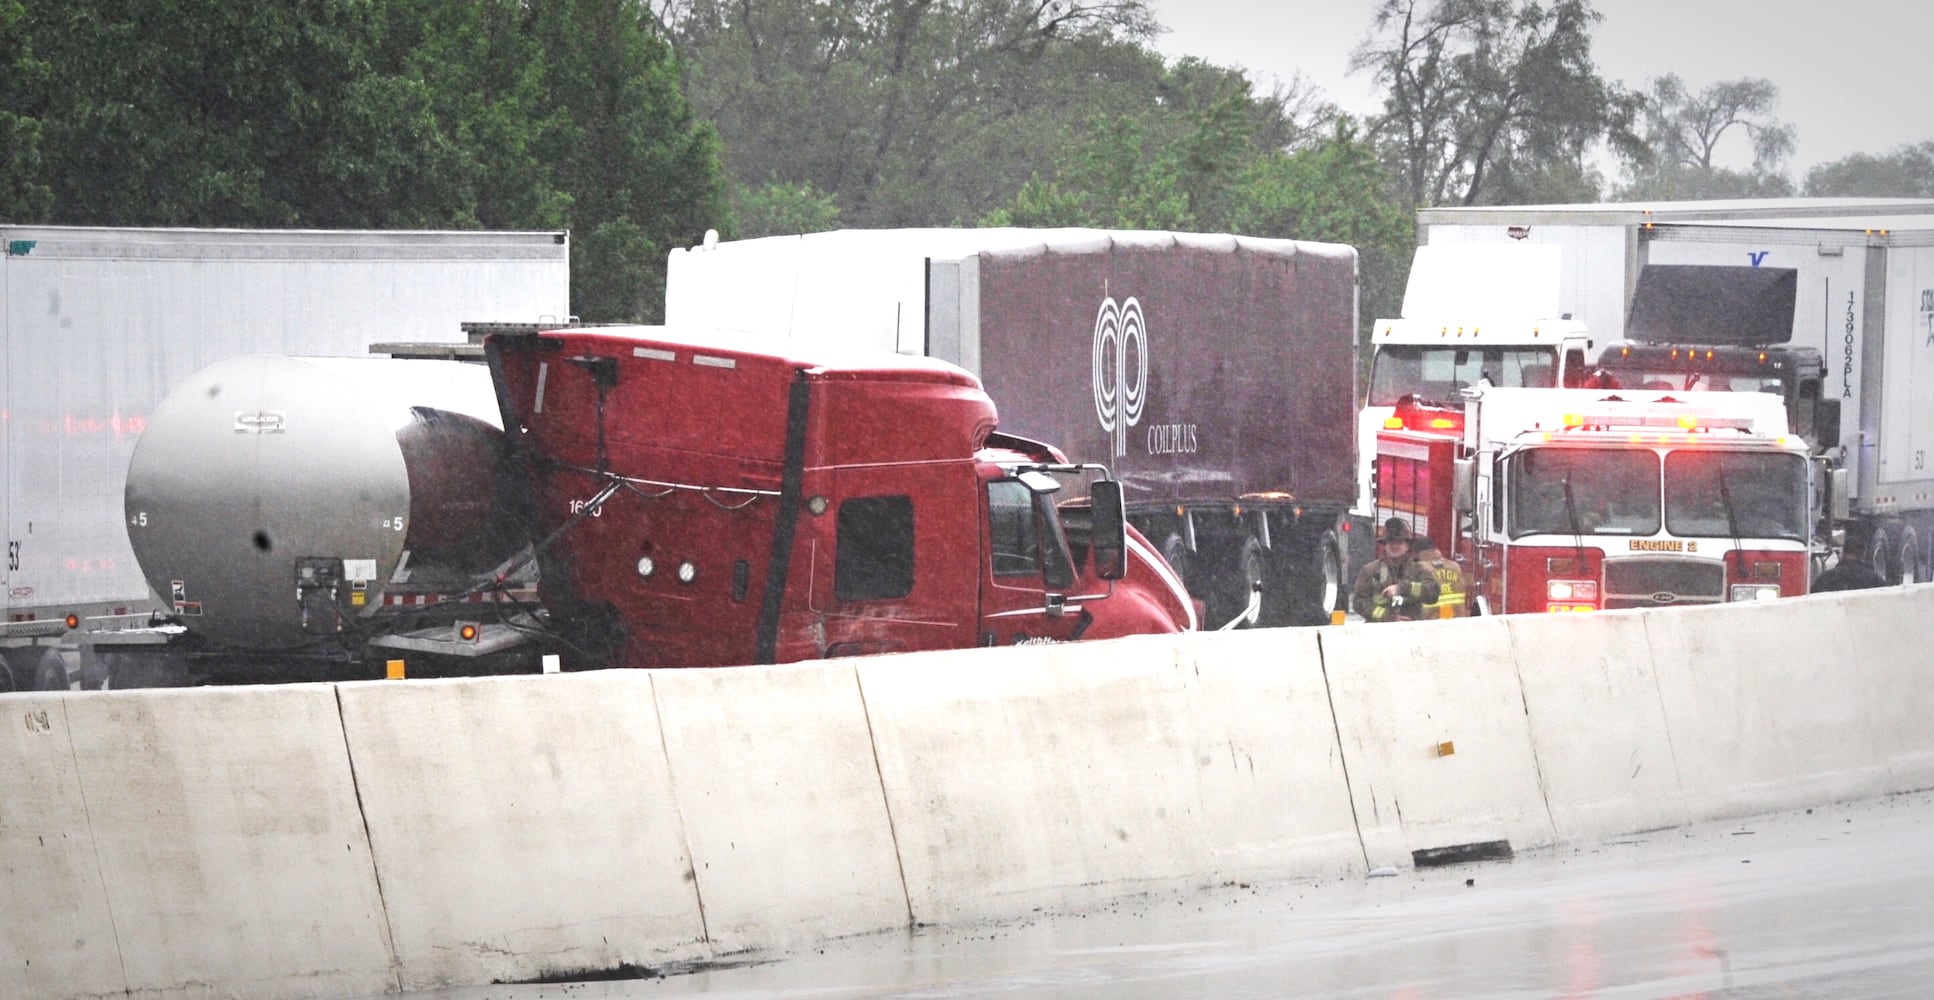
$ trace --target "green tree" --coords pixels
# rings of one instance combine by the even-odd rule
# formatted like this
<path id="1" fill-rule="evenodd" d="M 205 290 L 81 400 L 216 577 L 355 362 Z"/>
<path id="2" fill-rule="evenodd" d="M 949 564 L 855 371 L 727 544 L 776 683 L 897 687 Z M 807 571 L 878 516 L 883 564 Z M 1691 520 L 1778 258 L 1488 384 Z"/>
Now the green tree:
<path id="1" fill-rule="evenodd" d="M 733 191 L 731 232 L 735 238 L 745 239 L 769 236 L 827 231 L 837 227 L 840 216 L 839 207 L 831 196 L 817 190 L 808 182 L 793 184 L 775 181 L 752 188 L 737 188 Z"/>
<path id="2" fill-rule="evenodd" d="M 1257 162 L 1287 156 L 1300 147 L 1319 147 L 1328 141 L 1315 123 L 1338 123 L 1334 107 L 1281 88 L 1259 99 L 1244 74 L 1186 57 L 1149 83 L 1150 102 L 1130 112 L 1094 118 L 1042 144 L 1055 151 L 1050 175 L 1033 174 L 1010 201 L 983 218 L 983 224 L 1127 228 L 1236 230 L 1244 219 Z"/>
<path id="3" fill-rule="evenodd" d="M 820 0 L 774 0 L 756 5 L 718 0 L 689 0 L 668 5 L 661 15 L 690 68 L 687 93 L 699 114 L 715 122 L 723 141 L 725 171 L 740 184 L 807 183 L 836 200 L 846 224 L 867 227 L 962 223 L 1010 197 L 1039 168 L 1050 143 L 1080 132 L 1087 119 L 1132 114 L 1151 100 L 1148 85 L 1162 77 L 1161 58 L 1132 42 L 1154 30 L 1143 0 L 869 0 L 831 5 Z"/>
<path id="4" fill-rule="evenodd" d="M 7 81 L 7 89 L 16 98 L 0 104 L 0 220 L 27 222 L 40 221 L 53 203 L 52 190 L 44 179 L 41 151 L 42 126 L 39 116 L 49 75 L 49 64 L 35 57 L 25 21 L 26 9 L 18 0 L 0 0 L 0 72 Z"/>
<path id="5" fill-rule="evenodd" d="M 1626 151 L 1626 180 L 1618 192 L 1621 198 L 1663 198 L 1686 199 L 1782 196 L 1792 194 L 1792 186 L 1784 171 L 1784 160 L 1794 149 L 1794 129 L 1772 117 L 1778 102 L 1778 88 L 1767 80 L 1754 78 L 1719 81 L 1694 94 L 1675 73 L 1654 79 L 1640 103 L 1642 145 Z M 1728 134 L 1744 133 L 1754 156 L 1750 170 L 1724 168 L 1713 162 Z"/>
<path id="6" fill-rule="evenodd" d="M 35 49 L 53 67 L 43 119 L 44 178 L 53 192 L 53 221 L 98 224 L 284 225 L 296 223 L 300 213 L 269 179 L 278 166 L 305 161 L 312 152 L 313 125 L 319 115 L 339 103 L 350 78 L 360 25 L 349 7 L 321 0 L 266 6 L 234 0 L 98 0 L 92 3 L 33 4 L 25 20 Z M 310 190 L 298 181 L 287 190 Z"/>
<path id="7" fill-rule="evenodd" d="M 9 140 L 0 185 L 11 210 L 71 224 L 289 226 L 324 228 L 567 227 L 574 231 L 573 303 L 591 319 L 656 319 L 661 313 L 665 251 L 720 223 L 726 207 L 715 132 L 693 116 L 679 89 L 680 67 L 645 9 L 631 0 L 300 0 L 268 5 L 240 0 L 86 0 L 32 5 L 20 17 L 13 0 L 0 0 L 0 59 L 20 72 L 0 94 L 0 136 Z"/>
<path id="8" fill-rule="evenodd" d="M 1373 150 L 1348 120 L 1337 120 L 1327 138 L 1290 153 L 1274 152 L 1255 159 L 1245 170 L 1225 225 L 1232 232 L 1347 244 L 1359 250 L 1360 311 L 1366 324 L 1375 317 L 1397 315 L 1414 243 L 1415 226 L 1410 212 L 1389 196 L 1386 175 Z"/>
<path id="9" fill-rule="evenodd" d="M 1849 196 L 1934 198 L 1934 139 L 1914 144 L 1901 146 L 1883 155 L 1859 153 L 1809 169 L 1805 179 L 1804 193 L 1809 196 Z"/>
<path id="10" fill-rule="evenodd" d="M 1388 179 L 1373 149 L 1347 117 L 1330 118 L 1328 134 L 1300 136 L 1296 149 L 1259 149 L 1248 129 L 1256 120 L 1224 97 L 1185 117 L 1194 128 L 1175 141 L 1156 144 L 1136 121 L 1124 118 L 1098 119 L 1077 139 L 1060 147 L 1050 178 L 1034 177 L 1007 204 L 982 218 L 982 225 L 1200 230 L 1348 244 L 1359 250 L 1362 318 L 1394 314 L 1400 301 L 1415 234 L 1410 212 L 1389 193 Z"/>
<path id="11" fill-rule="evenodd" d="M 546 56 L 530 28 L 537 9 L 514 0 L 385 0 L 370 7 L 374 20 L 367 59 L 374 72 L 359 75 L 331 126 L 332 135 L 319 151 L 330 191 L 341 191 L 341 201 L 311 206 L 312 215 L 396 225 L 399 208 L 417 199 L 421 225 L 547 228 L 569 225 L 572 198 L 555 175 L 551 150 L 570 132 L 571 121 L 549 98 Z"/>
<path id="12" fill-rule="evenodd" d="M 1352 56 L 1352 70 L 1366 71 L 1387 89 L 1382 113 L 1372 121 L 1372 133 L 1403 197 L 1411 205 L 1510 203 L 1535 195 L 1594 201 L 1598 181 L 1586 158 L 1601 140 L 1629 148 L 1632 98 L 1599 77 L 1590 55 L 1591 31 L 1600 17 L 1586 0 L 1379 0 L 1370 38 Z"/>
<path id="13" fill-rule="evenodd" d="M 1186 147 L 1153 147 L 1139 123 L 1125 116 L 1092 120 L 1084 137 L 1058 155 L 1053 179 L 1031 178 L 1009 204 L 984 216 L 982 225 L 1042 227 L 1079 226 L 1132 229 L 1190 229 L 1196 227 L 1183 177 L 1189 156 Z"/>
<path id="14" fill-rule="evenodd" d="M 562 120 L 543 155 L 552 161 L 555 181 L 572 199 L 570 219 L 577 238 L 572 257 L 574 311 L 587 320 L 662 320 L 666 256 L 672 246 L 694 244 L 726 217 L 726 186 L 720 174 L 718 137 L 710 125 L 695 117 L 680 88 L 680 68 L 667 40 L 659 34 L 650 12 L 633 0 L 557 0 L 532 6 L 532 29 L 545 70 L 545 106 Z"/>

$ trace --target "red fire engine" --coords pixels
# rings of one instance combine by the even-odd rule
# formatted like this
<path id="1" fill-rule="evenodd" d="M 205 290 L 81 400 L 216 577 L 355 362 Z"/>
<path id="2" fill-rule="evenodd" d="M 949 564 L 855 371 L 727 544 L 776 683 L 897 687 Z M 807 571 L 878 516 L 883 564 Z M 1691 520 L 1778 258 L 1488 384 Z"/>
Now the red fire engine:
<path id="1" fill-rule="evenodd" d="M 1807 593 L 1821 498 L 1805 441 L 1788 433 L 1781 398 L 1770 394 L 1576 389 L 1483 388 L 1467 391 L 1462 411 L 1405 402 L 1387 422 L 1377 441 L 1376 491 L 1379 518 L 1402 516 L 1453 556 L 1464 570 L 1471 613 L 1571 612 L 1764 600 Z"/>

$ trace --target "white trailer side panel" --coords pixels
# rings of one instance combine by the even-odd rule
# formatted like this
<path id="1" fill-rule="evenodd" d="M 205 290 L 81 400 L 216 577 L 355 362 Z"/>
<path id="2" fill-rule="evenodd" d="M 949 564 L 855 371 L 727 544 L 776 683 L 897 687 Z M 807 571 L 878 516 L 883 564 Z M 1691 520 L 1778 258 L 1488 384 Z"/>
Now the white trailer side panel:
<path id="1" fill-rule="evenodd" d="M 1631 229 L 1616 225 L 1537 223 L 1519 226 L 1500 224 L 1425 224 L 1423 228 L 1426 245 L 1496 245 L 1516 242 L 1561 247 L 1560 275 L 1555 314 L 1583 321 L 1593 340 L 1594 350 L 1621 337 L 1631 281 L 1635 281 L 1636 267 L 1629 265 L 1633 255 Z"/>
<path id="2" fill-rule="evenodd" d="M 1135 239 L 1173 242 L 1172 235 L 1161 231 L 1142 234 L 1080 229 L 963 229 L 845 230 L 724 242 L 690 249 L 676 248 L 669 253 L 665 322 L 677 327 L 704 327 L 755 333 L 815 347 L 872 350 L 939 357 L 979 372 L 972 329 L 959 329 L 969 342 L 928 344 L 928 261 L 957 261 L 983 253 L 1048 248 L 1071 251 Z"/>
<path id="3" fill-rule="evenodd" d="M 1722 200 L 1429 208 L 1419 210 L 1419 244 L 1490 243 L 1517 240 L 1566 246 L 1565 276 L 1561 289 L 1561 308 L 1589 326 L 1597 347 L 1623 337 L 1626 314 L 1640 266 L 1640 243 L 1653 226 L 1746 220 L 1763 226 L 1776 220 L 1826 220 L 1884 216 L 1906 217 L 1934 215 L 1934 199 L 1884 198 L 1779 198 Z"/>
<path id="4" fill-rule="evenodd" d="M 1868 267 L 1864 236 L 1838 232 L 1738 226 L 1673 226 L 1654 229 L 1642 248 L 1643 263 L 1681 265 L 1751 266 L 1794 269 L 1799 274 L 1791 344 L 1819 350 L 1827 370 L 1823 392 L 1841 399 L 1842 441 L 1852 457 L 1857 451 L 1865 377 L 1862 345 L 1866 342 Z"/>
<path id="5" fill-rule="evenodd" d="M 568 318 L 568 235 L 561 232 L 365 232 L 121 229 L 0 226 L 0 435 L 4 435 L 6 491 L 0 510 L 7 546 L 5 585 L 7 622 L 148 608 L 150 595 L 122 527 L 125 474 L 134 444 L 151 410 L 179 381 L 216 362 L 248 354 L 363 356 L 378 341 L 462 342 L 462 321 L 558 322 Z"/>
<path id="6" fill-rule="evenodd" d="M 1894 228 L 1921 224 L 1925 220 L 1894 218 L 1845 220 L 1765 220 L 1657 227 L 1641 246 L 1644 262 L 1793 268 L 1799 273 L 1792 344 L 1820 350 L 1826 369 L 1824 392 L 1841 404 L 1841 436 L 1855 509 L 1883 514 L 1934 509 L 1934 470 L 1928 454 L 1934 439 L 1934 351 L 1921 292 L 1934 287 L 1928 256 L 1934 230 Z"/>
<path id="7" fill-rule="evenodd" d="M 1885 364 L 1881 372 L 1880 426 L 1887 429 L 1876 449 L 1876 502 L 1885 509 L 1934 510 L 1934 246 L 1892 246 L 1886 251 L 1884 308 Z"/>

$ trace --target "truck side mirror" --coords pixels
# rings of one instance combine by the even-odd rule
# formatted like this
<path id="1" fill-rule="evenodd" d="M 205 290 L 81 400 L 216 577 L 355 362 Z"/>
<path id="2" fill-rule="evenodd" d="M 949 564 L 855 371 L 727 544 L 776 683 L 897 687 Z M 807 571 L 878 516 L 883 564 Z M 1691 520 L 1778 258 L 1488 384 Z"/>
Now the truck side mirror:
<path id="1" fill-rule="evenodd" d="M 1816 437 L 1815 444 L 1816 449 L 1832 448 L 1841 442 L 1841 419 L 1840 400 L 1822 398 L 1815 401 L 1815 418 L 1814 429 Z"/>
<path id="2" fill-rule="evenodd" d="M 1453 506 L 1454 513 L 1463 514 L 1472 508 L 1475 486 L 1475 469 L 1473 459 L 1461 458 L 1454 461 Z"/>
<path id="3" fill-rule="evenodd" d="M 1115 480 L 1098 480 L 1090 485 L 1090 496 L 1092 519 L 1090 549 L 1097 576 L 1105 580 L 1117 580 L 1126 576 L 1126 551 L 1127 531 L 1123 491 L 1120 482 Z"/>
<path id="4" fill-rule="evenodd" d="M 1829 476 L 1829 489 L 1828 506 L 1829 516 L 1834 524 L 1844 523 L 1850 516 L 1850 505 L 1848 481 L 1848 470 L 1842 466 L 1831 469 Z"/>

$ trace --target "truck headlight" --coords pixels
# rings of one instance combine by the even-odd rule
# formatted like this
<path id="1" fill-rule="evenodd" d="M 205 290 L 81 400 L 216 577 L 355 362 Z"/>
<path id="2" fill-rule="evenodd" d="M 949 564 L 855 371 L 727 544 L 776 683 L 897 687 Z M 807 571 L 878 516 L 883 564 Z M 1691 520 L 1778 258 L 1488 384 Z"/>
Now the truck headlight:
<path id="1" fill-rule="evenodd" d="M 1780 588 L 1777 584 L 1735 584 L 1730 587 L 1730 598 L 1731 602 L 1764 601 L 1777 600 L 1781 595 Z"/>
<path id="2" fill-rule="evenodd" d="M 1555 579 L 1547 581 L 1546 613 L 1562 613 L 1591 612 L 1597 610 L 1597 582 L 1593 580 L 1576 580 Z"/>
<path id="3" fill-rule="evenodd" d="M 1547 600 L 1560 602 L 1577 601 L 1597 601 L 1597 582 L 1589 580 L 1558 580 L 1554 579 L 1547 582 Z"/>

